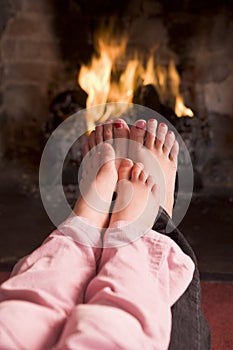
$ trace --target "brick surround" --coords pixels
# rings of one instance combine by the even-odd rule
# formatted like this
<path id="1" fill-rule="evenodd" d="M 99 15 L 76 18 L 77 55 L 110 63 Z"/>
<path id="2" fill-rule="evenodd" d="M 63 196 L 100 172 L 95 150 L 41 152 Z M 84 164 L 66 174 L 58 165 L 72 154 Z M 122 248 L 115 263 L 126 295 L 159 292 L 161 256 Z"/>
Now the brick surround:
<path id="1" fill-rule="evenodd" d="M 5 26 L 1 39 L 1 64 L 2 74 L 1 78 L 2 82 L 2 104 L 1 123 L 3 127 L 1 131 L 2 137 L 5 141 L 1 148 L 1 153 L 8 152 L 18 153 L 30 150 L 36 151 L 40 151 L 40 141 L 41 125 L 45 120 L 48 113 L 48 89 L 55 76 L 59 74 L 62 69 L 63 64 L 61 60 L 58 45 L 58 41 L 54 33 L 52 22 L 53 16 L 51 3 L 45 0 L 35 1 L 25 0 L 19 1 L 10 1 L 10 5 L 12 14 Z"/>

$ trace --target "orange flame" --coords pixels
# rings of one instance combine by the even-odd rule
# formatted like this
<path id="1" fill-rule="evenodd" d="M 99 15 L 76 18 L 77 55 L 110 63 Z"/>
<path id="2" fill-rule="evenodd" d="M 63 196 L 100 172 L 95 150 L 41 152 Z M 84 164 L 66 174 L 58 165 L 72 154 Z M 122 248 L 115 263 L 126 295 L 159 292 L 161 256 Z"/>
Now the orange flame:
<path id="1" fill-rule="evenodd" d="M 180 117 L 184 116 L 193 117 L 194 115 L 191 109 L 186 107 L 184 104 L 183 97 L 181 95 L 177 95 L 179 96 L 176 96 L 175 108 L 175 112 L 176 116 Z"/>
<path id="2" fill-rule="evenodd" d="M 126 36 L 119 43 L 112 41 L 112 35 L 111 30 L 100 35 L 97 39 L 96 49 L 100 56 L 93 56 L 89 66 L 83 65 L 80 70 L 79 74 L 78 81 L 82 89 L 86 91 L 88 95 L 87 102 L 87 107 L 91 107 L 109 102 L 125 102 L 132 103 L 134 92 L 139 82 L 144 85 L 153 84 L 156 88 L 162 103 L 166 103 L 175 110 L 177 117 L 186 116 L 193 117 L 193 112 L 185 106 L 183 98 L 180 93 L 179 89 L 180 85 L 180 77 L 173 60 L 171 60 L 168 66 L 155 65 L 154 60 L 154 53 L 151 54 L 144 69 L 142 63 L 135 54 L 135 59 L 129 60 L 124 70 L 117 81 L 111 78 L 112 73 L 116 63 L 116 59 L 124 55 L 127 41 Z M 88 129 L 94 129 L 96 121 L 103 121 L 107 119 L 108 115 L 104 110 L 104 105 L 99 110 L 98 115 L 93 116 L 89 113 L 87 117 Z"/>

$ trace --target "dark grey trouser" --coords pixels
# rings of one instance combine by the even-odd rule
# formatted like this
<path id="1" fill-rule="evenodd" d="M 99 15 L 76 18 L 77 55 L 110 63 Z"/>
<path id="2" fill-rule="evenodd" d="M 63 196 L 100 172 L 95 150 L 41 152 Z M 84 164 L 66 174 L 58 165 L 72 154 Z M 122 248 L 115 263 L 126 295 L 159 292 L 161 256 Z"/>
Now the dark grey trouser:
<path id="1" fill-rule="evenodd" d="M 172 307 L 172 329 L 169 350 L 210 350 L 210 329 L 208 323 L 203 314 L 201 306 L 201 291 L 199 271 L 197 265 L 197 261 L 194 252 L 187 241 L 179 230 L 175 226 L 171 219 L 165 210 L 161 209 L 158 217 L 153 227 L 153 230 L 166 235 L 175 241 L 177 245 L 181 248 L 184 253 L 190 256 L 195 264 L 195 269 L 192 281 L 186 291 Z M 171 228 L 171 232 L 167 233 L 166 230 L 167 224 Z"/>

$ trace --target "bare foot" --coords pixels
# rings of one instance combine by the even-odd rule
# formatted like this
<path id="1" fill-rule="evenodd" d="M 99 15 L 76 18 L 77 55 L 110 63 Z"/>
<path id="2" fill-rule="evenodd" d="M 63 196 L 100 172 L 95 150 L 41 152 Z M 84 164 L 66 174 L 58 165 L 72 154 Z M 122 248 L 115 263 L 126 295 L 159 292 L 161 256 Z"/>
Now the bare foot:
<path id="1" fill-rule="evenodd" d="M 108 226 L 109 214 L 113 193 L 116 186 L 118 176 L 115 164 L 115 153 L 111 145 L 107 143 L 101 143 L 94 147 L 92 147 L 91 151 L 87 152 L 83 160 L 82 178 L 79 183 L 81 196 L 77 201 L 73 210 L 76 215 L 81 216 L 89 220 L 95 226 L 100 229 L 106 228 Z M 94 133 L 89 136 L 89 144 L 94 144 Z M 85 151 L 85 145 L 84 150 Z"/>
<path id="2" fill-rule="evenodd" d="M 83 153 L 84 157 L 88 152 L 90 152 L 92 148 L 101 143 L 105 142 L 110 143 L 113 147 L 115 151 L 116 165 L 117 170 L 121 160 L 127 157 L 128 149 L 129 127 L 123 119 L 117 119 L 115 120 L 109 120 L 104 123 L 97 125 L 95 129 L 89 136 L 83 147 Z"/>
<path id="3" fill-rule="evenodd" d="M 154 177 L 146 174 L 143 169 L 143 165 L 139 163 L 135 164 L 129 159 L 122 160 L 118 170 L 117 197 L 110 222 L 110 226 L 118 221 L 134 222 L 138 225 L 147 229 L 152 227 L 155 219 L 157 215 L 159 206 L 158 201 L 157 190 Z"/>
<path id="4" fill-rule="evenodd" d="M 179 149 L 178 143 L 175 139 L 175 135 L 172 131 L 168 131 L 166 124 L 162 123 L 157 127 L 157 121 L 154 119 L 150 119 L 147 123 L 143 120 L 137 121 L 130 131 L 130 140 L 132 140 L 129 145 L 129 157 L 135 161 L 143 163 L 146 171 L 156 177 L 156 181 L 158 184 L 160 191 L 160 198 L 161 204 L 171 217 L 172 213 L 174 201 L 174 196 L 175 180 L 177 168 L 177 161 Z"/>
<path id="5" fill-rule="evenodd" d="M 128 145 L 129 133 L 129 129 L 126 123 L 123 119 L 118 119 L 114 121 L 113 133 L 114 139 L 114 147 L 116 155 L 116 168 L 118 169 L 120 165 L 121 161 L 121 160 L 126 158 L 128 153 Z"/>

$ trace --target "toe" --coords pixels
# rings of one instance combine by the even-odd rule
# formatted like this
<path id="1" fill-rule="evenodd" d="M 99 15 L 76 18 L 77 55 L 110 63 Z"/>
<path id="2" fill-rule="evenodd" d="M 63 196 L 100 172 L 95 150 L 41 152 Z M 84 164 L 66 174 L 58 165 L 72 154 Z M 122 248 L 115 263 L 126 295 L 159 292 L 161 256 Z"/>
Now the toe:
<path id="1" fill-rule="evenodd" d="M 163 149 L 164 154 L 168 156 L 170 153 L 175 140 L 175 136 L 173 132 L 172 131 L 168 131 L 165 137 L 165 139 Z"/>
<path id="2" fill-rule="evenodd" d="M 152 191 L 153 195 L 157 195 L 158 193 L 158 186 L 157 188 L 156 184 L 153 184 L 152 188 L 151 189 L 151 193 Z"/>
<path id="3" fill-rule="evenodd" d="M 131 171 L 133 164 L 132 160 L 131 160 L 127 158 L 121 161 L 118 171 L 118 178 L 119 182 L 121 180 L 127 179 L 126 180 L 130 179 L 131 173 Z"/>
<path id="4" fill-rule="evenodd" d="M 113 139 L 113 125 L 112 120 L 108 120 L 105 124 L 104 122 L 103 131 L 103 137 L 104 141 L 109 141 Z"/>
<path id="5" fill-rule="evenodd" d="M 177 141 L 178 140 L 175 140 L 173 145 L 171 149 L 170 155 L 170 159 L 173 161 L 177 164 L 177 160 L 179 151 L 179 145 Z"/>
<path id="6" fill-rule="evenodd" d="M 144 138 L 146 131 L 146 121 L 144 120 L 138 120 L 132 127 L 130 131 L 130 139 L 137 142 L 138 143 L 142 145 L 144 144 Z"/>
<path id="7" fill-rule="evenodd" d="M 144 170 L 142 170 L 139 176 L 139 180 L 144 183 L 146 183 L 148 177 L 148 173 Z"/>
<path id="8" fill-rule="evenodd" d="M 156 138 L 156 142 L 155 144 L 157 149 L 161 149 L 162 150 L 165 140 L 165 139 L 168 129 L 167 125 L 164 123 L 160 123 L 157 130 Z"/>
<path id="9" fill-rule="evenodd" d="M 88 153 L 89 151 L 89 145 L 87 140 L 83 145 L 82 150 L 82 154 L 84 158 Z"/>
<path id="10" fill-rule="evenodd" d="M 92 163 L 91 159 L 92 159 L 90 150 L 88 144 L 88 142 L 86 142 L 83 147 L 83 158 L 81 164 L 81 172 L 82 176 L 80 177 L 84 178 L 86 177 L 92 165 Z M 86 147 L 85 145 L 86 143 Z M 84 154 L 85 151 L 85 155 Z M 85 150 L 84 149 L 85 147 Z"/>
<path id="11" fill-rule="evenodd" d="M 133 167 L 132 166 L 131 179 L 134 181 L 138 180 L 140 176 L 143 171 L 144 165 L 141 163 L 135 163 Z"/>
<path id="12" fill-rule="evenodd" d="M 95 131 L 92 131 L 88 138 L 88 142 L 89 148 L 90 149 L 94 148 L 96 146 Z"/>
<path id="13" fill-rule="evenodd" d="M 147 123 L 147 130 L 145 140 L 145 146 L 150 149 L 152 149 L 154 145 L 156 132 L 157 125 L 157 121 L 154 119 L 149 119 Z"/>
<path id="14" fill-rule="evenodd" d="M 147 181 L 146 181 L 149 188 L 152 189 L 155 184 L 156 186 L 156 182 L 155 177 L 150 175 L 149 177 L 148 175 Z"/>
<path id="15" fill-rule="evenodd" d="M 128 126 L 125 121 L 121 119 L 117 119 L 114 123 L 113 131 L 114 137 L 114 146 L 116 153 L 116 157 L 119 158 L 126 158 L 128 153 L 128 144 L 129 130 Z"/>
<path id="16" fill-rule="evenodd" d="M 129 130 L 128 126 L 124 120 L 122 119 L 118 119 L 114 121 L 114 126 L 113 130 L 114 138 L 128 138 L 129 136 Z"/>
<path id="17" fill-rule="evenodd" d="M 102 124 L 98 124 L 95 129 L 95 138 L 96 144 L 99 144 L 103 142 L 103 126 Z"/>

